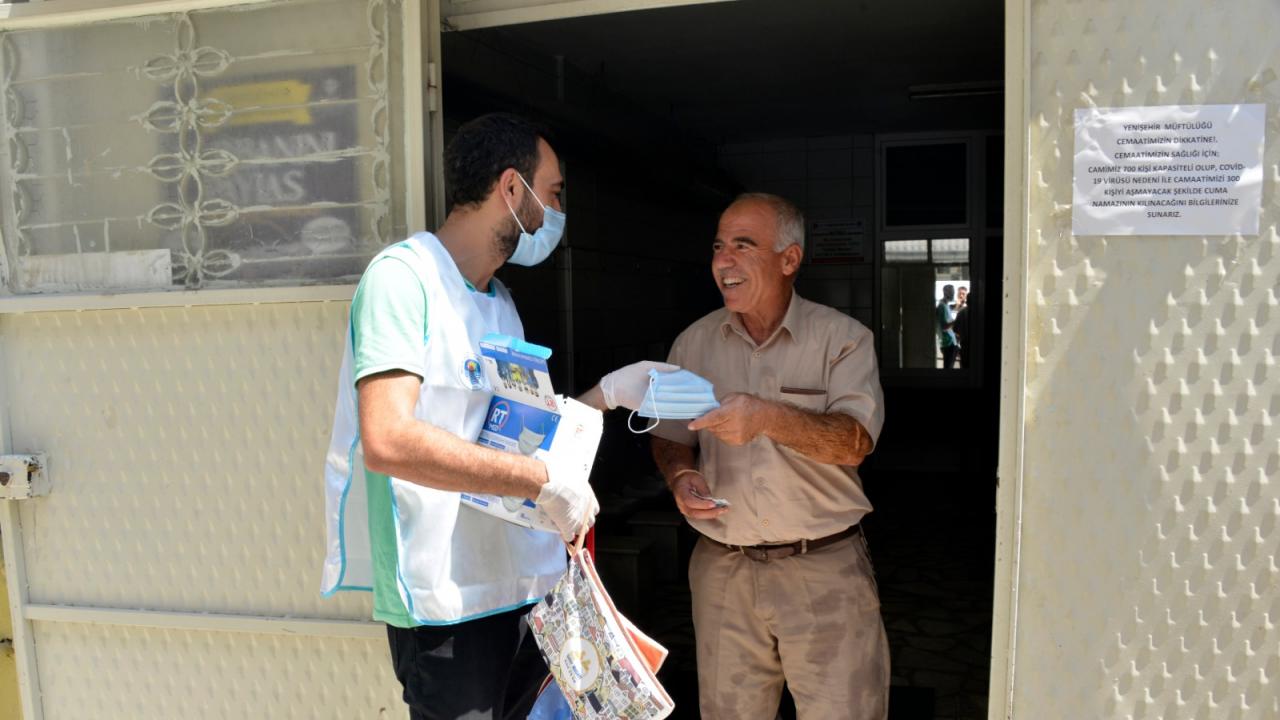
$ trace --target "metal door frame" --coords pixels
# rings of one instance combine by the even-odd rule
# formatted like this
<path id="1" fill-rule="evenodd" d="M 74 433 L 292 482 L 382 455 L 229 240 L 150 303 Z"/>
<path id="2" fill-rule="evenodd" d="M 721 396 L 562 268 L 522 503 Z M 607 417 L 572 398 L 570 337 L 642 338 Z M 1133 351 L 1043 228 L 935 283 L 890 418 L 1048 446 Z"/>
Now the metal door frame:
<path id="1" fill-rule="evenodd" d="M 1004 232 L 1004 292 L 1002 333 L 996 546 L 993 598 L 992 641 L 988 718 L 1014 718 L 1013 696 L 1016 676 L 1018 604 L 1022 510 L 1023 506 L 1027 337 L 1027 255 L 1028 159 L 1030 56 L 1028 44 L 1030 16 L 1029 0 L 1005 0 Z"/>
<path id="2" fill-rule="evenodd" d="M 729 0 L 442 0 L 441 7 L 445 29 L 459 31 L 605 14 L 731 1 Z"/>
<path id="3" fill-rule="evenodd" d="M 1005 0 L 1005 68 L 1003 248 L 1004 260 L 999 439 L 995 572 L 993 595 L 991 663 L 988 716 L 993 719 L 1014 717 L 1013 696 L 1017 655 L 1016 640 L 1023 487 L 1023 467 L 1027 333 L 1026 319 L 1027 287 L 1026 219 L 1028 204 L 1028 157 L 1030 57 L 1029 44 L 1030 0 Z M 444 27 L 448 30 L 466 30 L 618 12 L 718 2 L 727 0 L 441 0 Z"/>

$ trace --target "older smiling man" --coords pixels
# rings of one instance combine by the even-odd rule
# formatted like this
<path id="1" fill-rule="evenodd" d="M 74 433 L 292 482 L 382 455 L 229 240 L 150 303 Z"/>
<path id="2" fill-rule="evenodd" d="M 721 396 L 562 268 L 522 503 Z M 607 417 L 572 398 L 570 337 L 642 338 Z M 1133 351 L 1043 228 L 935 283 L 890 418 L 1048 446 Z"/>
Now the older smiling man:
<path id="1" fill-rule="evenodd" d="M 870 562 L 858 522 L 871 509 L 855 469 L 873 448 L 884 418 L 872 333 L 853 318 L 795 295 L 793 284 L 803 256 L 804 217 L 792 203 L 773 195 L 749 194 L 738 197 L 720 217 L 711 269 L 726 305 L 689 326 L 675 341 L 668 360 L 714 382 L 722 406 L 689 423 L 664 420 L 654 432 L 653 452 L 681 511 L 702 535 L 689 568 L 697 649 L 701 715 L 704 720 L 773 720 L 784 682 L 791 688 L 801 718 L 885 718 L 890 661 Z M 696 495 L 722 497 L 731 503 L 726 509 Z"/>

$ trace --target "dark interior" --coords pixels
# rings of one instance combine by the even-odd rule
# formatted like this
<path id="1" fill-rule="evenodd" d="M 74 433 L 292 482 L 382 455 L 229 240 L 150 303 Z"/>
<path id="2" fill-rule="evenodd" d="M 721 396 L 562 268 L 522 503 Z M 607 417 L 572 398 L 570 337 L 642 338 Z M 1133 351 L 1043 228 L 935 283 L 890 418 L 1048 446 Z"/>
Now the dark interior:
<path id="1" fill-rule="evenodd" d="M 531 269 L 505 268 L 500 274 L 516 298 L 529 340 L 552 347 L 552 379 L 563 394 L 583 392 L 607 371 L 639 359 L 662 359 L 682 328 L 721 304 L 709 272 L 710 246 L 719 214 L 739 191 L 775 192 L 798 203 L 810 221 L 859 222 L 864 234 L 825 257 L 807 257 L 796 285 L 800 294 L 850 313 L 877 332 L 887 420 L 878 447 L 859 472 L 876 510 L 863 521 L 874 559 L 893 662 L 890 718 L 986 718 L 993 583 L 1002 271 L 1003 13 L 999 0 L 874 2 L 742 0 L 443 34 L 443 97 L 447 133 L 481 112 L 510 109 L 550 125 L 566 176 L 567 233 L 553 260 Z M 610 413 L 593 477 L 603 507 L 598 526 L 598 564 L 622 610 L 672 651 L 660 677 L 677 702 L 677 717 L 697 718 L 697 687 L 684 563 L 696 537 L 682 522 L 649 457 L 648 438 L 626 431 L 626 412 Z M 974 326 L 963 371 L 936 368 L 928 334 L 933 301 L 913 289 L 961 276 L 971 291 Z"/>

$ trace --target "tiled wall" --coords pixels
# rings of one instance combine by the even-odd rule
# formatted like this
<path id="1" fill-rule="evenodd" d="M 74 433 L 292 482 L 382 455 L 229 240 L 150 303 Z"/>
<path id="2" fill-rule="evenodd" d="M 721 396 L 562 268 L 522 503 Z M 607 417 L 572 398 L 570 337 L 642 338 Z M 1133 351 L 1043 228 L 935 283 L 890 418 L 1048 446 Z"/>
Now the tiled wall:
<path id="1" fill-rule="evenodd" d="M 808 221 L 862 219 L 865 227 L 865 262 L 831 264 L 806 262 L 797 281 L 797 290 L 806 297 L 849 313 L 870 327 L 872 323 L 873 276 L 872 272 L 873 247 L 871 234 L 874 223 L 874 147 L 872 134 L 795 138 L 730 144 L 720 147 L 719 156 L 722 167 L 747 190 L 778 194 L 797 204 L 804 212 Z"/>
<path id="2" fill-rule="evenodd" d="M 719 304 L 719 297 L 709 271 L 710 247 L 722 200 L 700 200 L 631 174 L 626 168 L 602 167 L 591 157 L 569 155 L 566 159 L 566 210 L 568 217 L 565 245 L 556 253 L 555 262 L 530 269 L 505 268 L 502 273 L 516 295 L 529 339 L 557 348 L 552 360 L 554 381 L 566 391 L 581 392 L 591 387 L 603 373 L 641 359 L 664 360 L 672 340 L 684 327 Z"/>

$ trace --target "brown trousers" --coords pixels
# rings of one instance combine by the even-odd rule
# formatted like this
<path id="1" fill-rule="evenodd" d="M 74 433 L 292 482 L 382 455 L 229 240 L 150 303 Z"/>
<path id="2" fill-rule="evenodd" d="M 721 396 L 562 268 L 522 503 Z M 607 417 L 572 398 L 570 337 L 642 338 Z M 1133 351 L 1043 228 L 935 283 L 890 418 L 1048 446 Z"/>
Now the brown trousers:
<path id="1" fill-rule="evenodd" d="M 863 536 L 859 535 L 809 553 L 761 563 L 703 539 L 697 544 L 689 568 L 696 642 L 702 720 L 774 720 L 785 681 L 797 704 L 798 720 L 884 720 L 888 715 L 889 655 L 873 573 Z"/>

